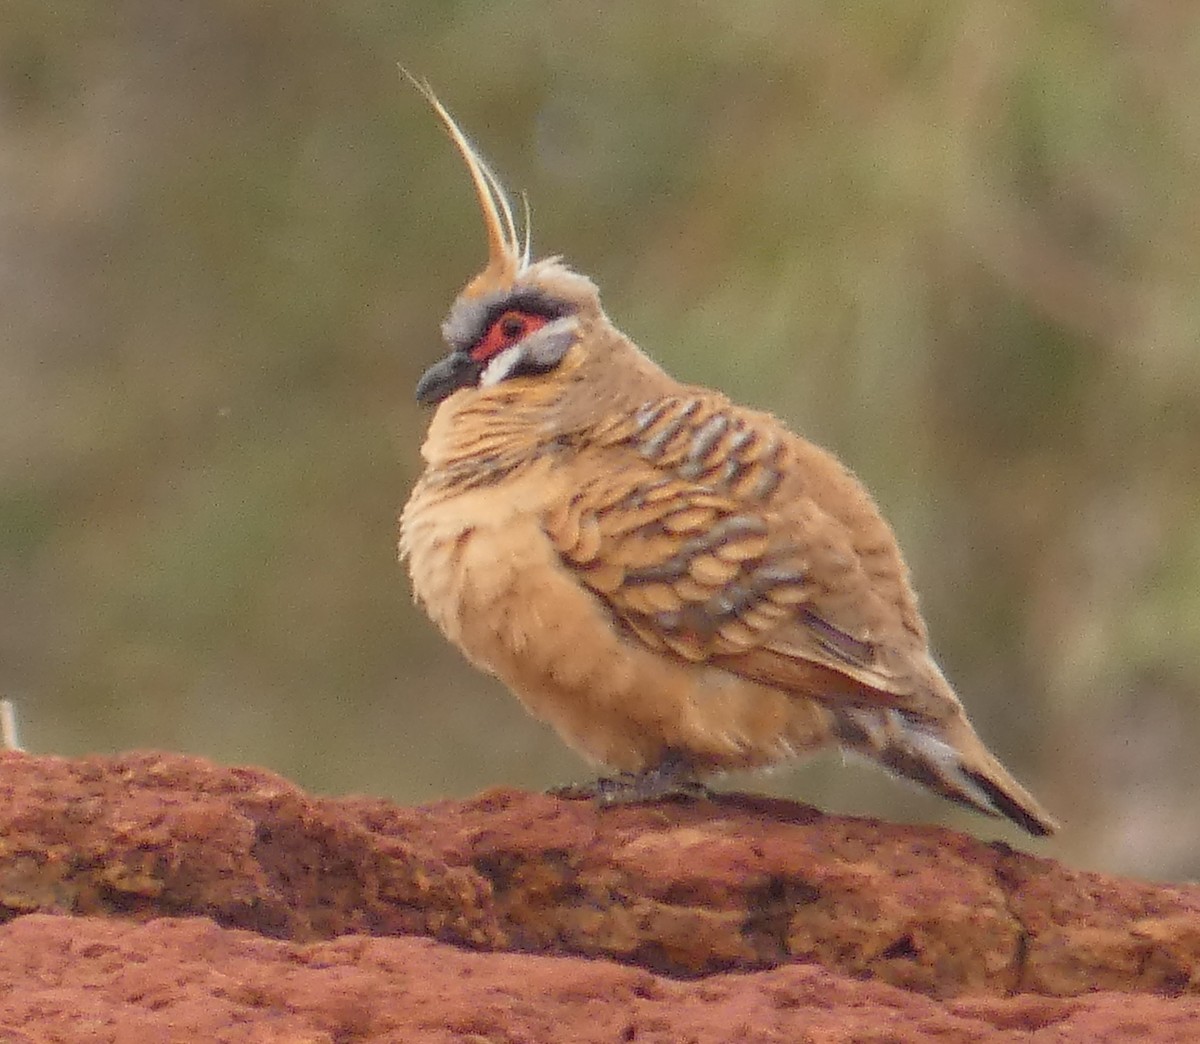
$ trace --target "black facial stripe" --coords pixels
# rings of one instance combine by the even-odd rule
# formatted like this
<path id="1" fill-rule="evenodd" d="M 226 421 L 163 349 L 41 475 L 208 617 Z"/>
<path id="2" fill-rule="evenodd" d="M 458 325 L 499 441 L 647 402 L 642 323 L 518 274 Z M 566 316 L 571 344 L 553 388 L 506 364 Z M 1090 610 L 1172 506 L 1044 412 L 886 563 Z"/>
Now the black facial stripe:
<path id="1" fill-rule="evenodd" d="M 551 296 L 536 288 L 524 288 L 494 297 L 462 303 L 455 308 L 443 326 L 443 334 L 450 346 L 461 351 L 469 350 L 483 338 L 496 319 L 505 312 L 512 310 L 544 317 L 552 321 L 571 314 L 576 308 L 569 303 Z"/>
<path id="2" fill-rule="evenodd" d="M 511 369 L 504 375 L 503 380 L 525 376 L 537 376 L 551 372 L 558 367 L 578 337 L 578 332 L 572 323 L 565 329 L 556 329 L 552 326 L 534 333 L 517 349 L 519 353 Z"/>
<path id="3" fill-rule="evenodd" d="M 561 359 L 549 362 L 540 362 L 534 359 L 522 357 L 505 377 L 505 380 L 526 376 L 539 376 L 550 372 L 557 367 Z"/>

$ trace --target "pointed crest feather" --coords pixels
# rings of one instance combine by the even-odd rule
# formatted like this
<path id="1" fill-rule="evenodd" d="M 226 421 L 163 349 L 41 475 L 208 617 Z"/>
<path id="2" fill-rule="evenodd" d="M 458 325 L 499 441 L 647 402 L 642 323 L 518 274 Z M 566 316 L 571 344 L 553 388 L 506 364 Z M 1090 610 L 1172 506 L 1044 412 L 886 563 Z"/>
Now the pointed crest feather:
<path id="1" fill-rule="evenodd" d="M 420 92 L 433 109 L 457 148 L 468 168 L 483 216 L 488 242 L 489 261 L 483 276 L 512 279 L 530 263 L 530 233 L 528 200 L 524 202 L 525 219 L 523 235 L 518 232 L 511 205 L 499 179 L 462 131 L 426 81 L 416 77 L 401 65 L 400 71 Z"/>

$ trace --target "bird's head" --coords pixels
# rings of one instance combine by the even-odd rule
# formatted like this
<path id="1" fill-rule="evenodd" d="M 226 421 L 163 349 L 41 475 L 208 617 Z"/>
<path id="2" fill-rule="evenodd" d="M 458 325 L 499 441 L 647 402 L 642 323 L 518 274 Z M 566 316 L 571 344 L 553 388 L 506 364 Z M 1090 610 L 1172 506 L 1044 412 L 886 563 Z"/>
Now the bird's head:
<path id="1" fill-rule="evenodd" d="M 425 404 L 436 405 L 460 388 L 487 388 L 515 378 L 542 377 L 560 371 L 594 323 L 604 321 L 596 286 L 555 257 L 532 261 L 528 205 L 520 232 L 502 184 L 425 82 L 409 77 L 431 105 L 462 156 L 474 184 L 487 235 L 488 265 L 463 288 L 441 328 L 450 353 L 424 373 L 416 388 L 416 399 Z"/>

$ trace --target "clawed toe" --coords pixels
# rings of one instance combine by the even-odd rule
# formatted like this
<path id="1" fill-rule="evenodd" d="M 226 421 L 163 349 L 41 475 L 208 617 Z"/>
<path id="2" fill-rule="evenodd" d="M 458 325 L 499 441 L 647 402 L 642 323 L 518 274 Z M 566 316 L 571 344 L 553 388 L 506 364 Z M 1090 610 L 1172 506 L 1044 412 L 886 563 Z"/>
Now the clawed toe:
<path id="1" fill-rule="evenodd" d="M 589 783 L 567 785 L 552 788 L 546 793 L 565 800 L 593 799 L 598 806 L 605 807 L 627 804 L 653 803 L 657 801 L 710 800 L 713 794 L 706 786 L 689 775 L 681 774 L 677 765 L 670 763 L 638 773 L 625 772 L 613 777 L 603 777 Z"/>
<path id="2" fill-rule="evenodd" d="M 600 784 L 610 781 L 599 779 L 589 783 L 576 783 L 554 786 L 547 789 L 545 793 L 549 796 L 564 800 L 585 800 L 597 798 Z"/>

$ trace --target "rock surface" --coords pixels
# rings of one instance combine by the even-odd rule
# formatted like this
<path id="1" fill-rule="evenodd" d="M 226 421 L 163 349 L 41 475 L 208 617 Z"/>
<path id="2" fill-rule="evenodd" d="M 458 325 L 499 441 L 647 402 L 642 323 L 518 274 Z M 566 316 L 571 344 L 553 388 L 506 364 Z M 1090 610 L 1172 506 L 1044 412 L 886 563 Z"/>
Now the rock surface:
<path id="1" fill-rule="evenodd" d="M 313 798 L 270 773 L 157 754 L 71 760 L 0 754 L 0 949 L 0 1041 L 878 1041 L 1200 1041 L 1200 887 L 1154 885 L 1085 873 L 940 829 L 825 816 L 803 805 L 739 796 L 708 802 L 596 810 L 591 804 L 507 791 L 412 809 L 373 800 Z"/>

